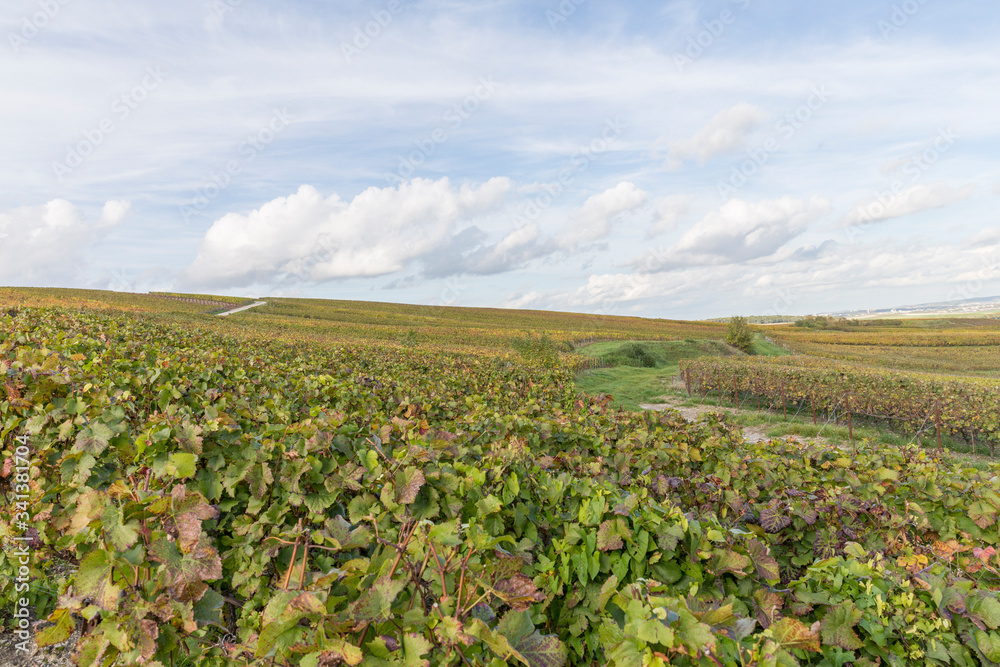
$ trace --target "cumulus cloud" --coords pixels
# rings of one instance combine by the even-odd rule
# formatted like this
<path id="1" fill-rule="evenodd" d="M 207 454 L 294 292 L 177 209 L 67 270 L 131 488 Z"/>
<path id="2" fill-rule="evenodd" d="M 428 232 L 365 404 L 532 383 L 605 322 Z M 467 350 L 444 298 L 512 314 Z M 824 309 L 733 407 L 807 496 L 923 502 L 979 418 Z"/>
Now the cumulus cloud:
<path id="1" fill-rule="evenodd" d="M 702 164 L 715 155 L 737 151 L 743 147 L 749 134 L 765 119 L 765 114 L 759 107 L 746 103 L 741 103 L 731 108 L 720 112 L 715 116 L 698 132 L 690 139 L 671 142 L 666 164 L 669 169 L 677 169 L 687 160 L 696 159 Z"/>
<path id="2" fill-rule="evenodd" d="M 682 267 L 668 272 L 635 272 L 590 275 L 578 288 L 561 292 L 533 292 L 509 299 L 510 305 L 553 308 L 578 308 L 595 312 L 623 314 L 635 309 L 667 311 L 674 308 L 699 308 L 713 316 L 725 312 L 719 301 L 721 295 L 736 295 L 739 300 L 735 312 L 766 314 L 801 314 L 821 312 L 823 299 L 830 299 L 829 294 L 871 296 L 873 290 L 918 289 L 926 296 L 923 301 L 973 298 L 995 294 L 1000 281 L 1000 239 L 976 234 L 968 239 L 929 247 L 912 239 L 904 239 L 894 242 L 877 241 L 865 246 L 828 241 L 791 249 L 777 262 Z"/>
<path id="3" fill-rule="evenodd" d="M 43 205 L 20 207 L 0 213 L 0 280 L 8 284 L 25 284 L 51 286 L 78 285 L 86 269 L 89 252 L 103 237 L 108 230 L 123 221 L 130 207 L 129 201 L 108 201 L 96 223 L 88 223 L 79 209 L 71 202 L 61 199 L 55 199 Z"/>
<path id="4" fill-rule="evenodd" d="M 972 196 L 976 186 L 970 185 L 960 188 L 952 188 L 946 182 L 914 186 L 897 194 L 887 192 L 878 198 L 857 205 L 841 220 L 841 226 L 847 227 L 892 219 L 931 209 L 945 207 Z"/>
<path id="5" fill-rule="evenodd" d="M 685 233 L 678 242 L 666 250 L 647 253 L 633 263 L 634 267 L 647 271 L 666 271 L 685 266 L 722 264 L 744 262 L 772 255 L 786 243 L 804 232 L 810 224 L 830 211 L 832 206 L 828 200 L 818 197 L 807 200 L 784 197 L 779 199 L 750 202 L 734 198 L 709 214 Z"/>
<path id="6" fill-rule="evenodd" d="M 647 201 L 649 195 L 627 180 L 601 193 L 592 196 L 586 200 L 581 208 L 572 214 L 571 218 L 560 236 L 560 241 L 564 246 L 571 247 L 579 243 L 594 242 L 610 235 L 616 217 L 644 205 Z"/>
<path id="7" fill-rule="evenodd" d="M 647 231 L 647 239 L 675 229 L 681 218 L 689 212 L 696 198 L 692 195 L 672 195 L 659 200 L 656 204 L 656 210 L 652 224 Z"/>
<path id="8" fill-rule="evenodd" d="M 247 214 L 230 213 L 215 221 L 204 237 L 198 255 L 182 279 L 185 284 L 212 287 L 240 287 L 290 279 L 318 282 L 344 278 L 380 276 L 400 271 L 411 262 L 431 256 L 443 246 L 468 247 L 470 240 L 478 242 L 477 230 L 461 229 L 480 216 L 497 211 L 512 186 L 507 178 L 496 178 L 477 186 L 454 187 L 446 177 L 436 181 L 418 178 L 394 188 L 369 188 L 347 203 L 335 194 L 324 198 L 313 186 L 303 186 L 293 195 L 276 199 Z"/>
<path id="9" fill-rule="evenodd" d="M 552 239 L 544 237 L 536 224 L 531 223 L 511 231 L 494 243 L 489 243 L 487 234 L 477 227 L 471 227 L 454 236 L 450 241 L 423 257 L 424 275 L 435 278 L 461 274 L 478 275 L 492 275 L 523 267 L 529 261 L 546 255 L 558 249 Z"/>

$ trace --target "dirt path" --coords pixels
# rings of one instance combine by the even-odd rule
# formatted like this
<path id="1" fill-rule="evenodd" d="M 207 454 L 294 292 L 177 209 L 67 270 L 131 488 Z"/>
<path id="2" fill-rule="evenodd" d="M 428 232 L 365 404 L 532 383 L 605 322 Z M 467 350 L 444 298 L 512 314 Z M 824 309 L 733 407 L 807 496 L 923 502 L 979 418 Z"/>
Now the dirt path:
<path id="1" fill-rule="evenodd" d="M 670 396 L 658 397 L 667 402 L 652 404 L 640 404 L 641 408 L 649 410 L 658 411 L 669 409 L 677 410 L 686 419 L 691 422 L 698 421 L 703 414 L 720 412 L 730 415 L 741 415 L 760 414 L 756 411 L 746 410 L 729 407 L 706 405 L 685 405 L 682 399 Z M 759 442 L 773 439 L 766 434 L 766 428 L 758 426 L 743 427 L 743 434 L 748 442 Z M 812 443 L 833 446 L 824 438 L 807 438 L 796 435 L 788 435 L 783 437 L 803 444 Z"/>

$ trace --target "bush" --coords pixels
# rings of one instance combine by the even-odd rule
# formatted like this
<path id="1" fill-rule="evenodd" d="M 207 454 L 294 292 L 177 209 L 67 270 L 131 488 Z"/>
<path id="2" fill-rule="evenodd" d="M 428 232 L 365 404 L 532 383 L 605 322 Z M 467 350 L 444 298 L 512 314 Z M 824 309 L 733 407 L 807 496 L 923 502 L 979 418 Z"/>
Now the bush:
<path id="1" fill-rule="evenodd" d="M 624 366 L 646 368 L 652 368 L 657 366 L 656 360 L 650 353 L 644 345 L 637 343 L 628 343 L 621 346 L 615 350 L 601 357 L 602 361 L 612 366 Z"/>
<path id="2" fill-rule="evenodd" d="M 725 340 L 728 344 L 733 346 L 748 354 L 754 354 L 753 340 L 754 336 L 746 317 L 733 317 L 730 321 Z"/>

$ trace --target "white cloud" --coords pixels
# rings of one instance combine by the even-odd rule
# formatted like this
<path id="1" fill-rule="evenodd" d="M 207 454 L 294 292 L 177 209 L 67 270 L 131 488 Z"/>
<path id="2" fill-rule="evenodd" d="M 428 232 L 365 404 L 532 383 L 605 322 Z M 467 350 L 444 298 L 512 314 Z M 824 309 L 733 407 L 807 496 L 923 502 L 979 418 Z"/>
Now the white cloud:
<path id="1" fill-rule="evenodd" d="M 321 282 L 341 278 L 386 275 L 403 269 L 408 263 L 428 255 L 452 241 L 461 224 L 498 209 L 512 185 L 507 178 L 495 178 L 479 186 L 453 187 L 446 177 L 436 181 L 417 179 L 394 188 L 369 188 L 347 203 L 335 194 L 325 198 L 312 186 L 303 186 L 293 195 L 273 200 L 246 215 L 230 213 L 217 220 L 204 236 L 199 253 L 184 277 L 185 284 L 219 287 L 246 286 L 291 277 L 304 281 Z"/>
<path id="2" fill-rule="evenodd" d="M 708 215 L 686 232 L 676 244 L 666 250 L 647 253 L 634 262 L 632 266 L 648 271 L 664 271 L 687 266 L 746 262 L 771 255 L 787 242 L 804 232 L 810 224 L 830 211 L 831 205 L 828 200 L 818 197 L 805 200 L 784 197 L 779 199 L 750 202 L 733 198 Z"/>
<path id="3" fill-rule="evenodd" d="M 606 237 L 610 234 L 616 217 L 624 213 L 635 209 L 646 203 L 649 195 L 628 181 L 620 183 L 616 186 L 587 199 L 581 208 L 572 215 L 569 222 L 564 229 L 559 240 L 562 245 L 571 247 L 578 243 L 592 242 Z"/>
<path id="4" fill-rule="evenodd" d="M 696 159 L 703 164 L 714 155 L 736 151 L 743 147 L 750 132 L 764 120 L 765 116 L 761 109 L 748 103 L 741 103 L 731 108 L 720 112 L 715 116 L 697 133 L 690 139 L 671 142 L 667 162 L 668 169 L 678 169 L 685 160 Z"/>
<path id="5" fill-rule="evenodd" d="M 840 224 L 845 227 L 901 217 L 929 209 L 945 207 L 972 196 L 976 186 L 970 185 L 955 189 L 944 182 L 924 185 L 916 185 L 897 194 L 885 193 L 880 197 L 858 205 L 845 216 Z"/>
<path id="6" fill-rule="evenodd" d="M 27 284 L 49 286 L 78 285 L 88 265 L 88 256 L 94 245 L 102 239 L 107 230 L 121 222 L 131 206 L 127 201 L 107 201 L 97 223 L 88 223 L 79 209 L 71 202 L 61 199 L 56 199 L 40 206 L 24 206 L 0 213 L 0 281 L 10 284 Z"/>
<path id="7" fill-rule="evenodd" d="M 678 223 L 690 210 L 697 197 L 693 195 L 672 195 L 659 200 L 656 204 L 656 212 L 651 226 L 647 231 L 647 237 L 650 238 L 675 229 Z"/>
<path id="8" fill-rule="evenodd" d="M 97 224 L 100 227 L 111 227 L 115 226 L 121 222 L 131 209 L 131 203 L 127 201 L 117 200 L 113 200 L 105 203 L 100 217 Z"/>

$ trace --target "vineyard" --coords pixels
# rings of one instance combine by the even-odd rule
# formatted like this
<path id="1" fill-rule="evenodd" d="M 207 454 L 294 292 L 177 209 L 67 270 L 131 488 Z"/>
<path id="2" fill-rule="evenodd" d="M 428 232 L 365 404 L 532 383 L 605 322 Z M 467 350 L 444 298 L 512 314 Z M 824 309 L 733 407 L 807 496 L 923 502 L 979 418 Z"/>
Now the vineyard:
<path id="1" fill-rule="evenodd" d="M 334 314 L 345 302 L 308 305 L 296 315 L 252 311 L 226 320 L 188 311 L 186 302 L 88 298 L 88 305 L 59 306 L 59 294 L 6 299 L 0 312 L 0 432 L 3 460 L 0 485 L 8 505 L 0 516 L 0 617 L 11 631 L 35 634 L 39 646 L 63 642 L 79 631 L 74 660 L 80 665 L 401 665 L 981 665 L 1000 663 L 1000 465 L 981 471 L 946 462 L 921 449 L 859 446 L 855 452 L 784 442 L 749 443 L 719 418 L 691 424 L 676 415 L 614 410 L 607 396 L 580 396 L 563 344 L 586 338 L 667 340 L 723 327 L 701 324 L 587 320 L 557 314 L 534 336 L 530 314 L 513 314 L 514 334 L 489 323 L 495 313 L 428 312 L 425 323 L 364 320 L 359 310 Z M 681 362 L 695 390 L 726 392 L 738 378 L 737 395 L 780 390 L 786 405 L 811 399 L 819 412 L 839 410 L 836 391 L 849 387 L 853 409 L 888 410 L 895 399 L 934 395 L 948 423 L 993 438 L 988 387 L 957 396 L 946 382 L 899 374 L 793 365 L 795 356 L 763 364 L 729 357 Z M 857 387 L 867 382 L 873 387 L 865 404 Z M 913 429 L 917 414 L 898 415 Z M 962 407 L 983 400 L 981 413 Z"/>

